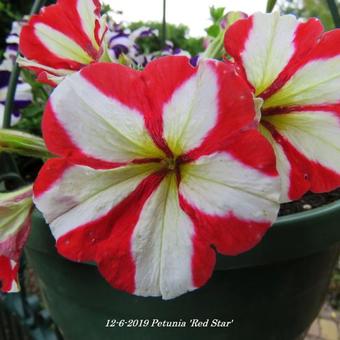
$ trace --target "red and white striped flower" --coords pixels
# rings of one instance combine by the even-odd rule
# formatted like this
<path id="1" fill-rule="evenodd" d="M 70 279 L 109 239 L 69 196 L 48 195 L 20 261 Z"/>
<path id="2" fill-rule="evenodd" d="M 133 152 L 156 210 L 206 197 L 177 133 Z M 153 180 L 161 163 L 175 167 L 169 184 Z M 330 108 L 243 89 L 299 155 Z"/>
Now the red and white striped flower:
<path id="1" fill-rule="evenodd" d="M 99 0 L 58 0 L 57 4 L 49 6 L 43 8 L 38 15 L 33 15 L 26 26 L 24 26 L 20 35 L 20 51 L 26 58 L 18 58 L 18 62 L 22 67 L 31 69 L 38 74 L 38 80 L 54 86 L 61 82 L 64 77 L 82 68 L 86 65 L 108 58 L 104 41 L 104 37 L 107 29 L 105 21 L 105 17 L 101 17 L 101 6 Z"/>
<path id="2" fill-rule="evenodd" d="M 215 249 L 222 254 L 234 255 L 247 250 L 256 245 L 276 218 L 279 206 L 280 183 L 275 167 L 275 156 L 270 145 L 255 127 L 253 97 L 246 84 L 231 65 L 212 60 L 200 62 L 198 67 L 193 67 L 187 57 L 163 57 L 148 64 L 144 71 L 136 71 L 117 64 L 101 63 L 93 64 L 64 80 L 52 94 L 44 114 L 43 131 L 47 147 L 60 158 L 47 160 L 34 185 L 34 202 L 49 223 L 60 253 L 71 260 L 97 262 L 100 271 L 112 286 L 142 296 L 161 296 L 165 299 L 170 299 L 201 286 L 210 278 L 215 262 Z"/>
<path id="3" fill-rule="evenodd" d="M 5 293 L 14 293 L 19 291 L 18 276 L 19 266 L 18 262 L 12 260 L 8 257 L 0 255 L 0 290 Z"/>
<path id="4" fill-rule="evenodd" d="M 299 22 L 293 15 L 265 14 L 257 13 L 249 18 L 238 21 L 227 31 L 225 38 L 225 46 L 228 53 L 233 57 L 239 68 L 239 72 L 245 76 L 257 97 L 264 99 L 260 130 L 273 145 L 277 158 L 277 166 L 282 182 L 282 202 L 300 198 L 306 191 L 325 192 L 337 188 L 340 184 L 340 29 L 324 33 L 321 23 L 316 19 L 311 19 L 304 23 Z"/>
<path id="5" fill-rule="evenodd" d="M 0 279 L 1 285 L 0 289 L 5 292 L 10 292 L 17 291 L 18 287 L 16 280 L 17 279 L 18 263 L 21 253 L 29 234 L 31 223 L 31 215 L 33 207 L 32 194 L 32 185 L 7 193 L 0 193 Z"/>

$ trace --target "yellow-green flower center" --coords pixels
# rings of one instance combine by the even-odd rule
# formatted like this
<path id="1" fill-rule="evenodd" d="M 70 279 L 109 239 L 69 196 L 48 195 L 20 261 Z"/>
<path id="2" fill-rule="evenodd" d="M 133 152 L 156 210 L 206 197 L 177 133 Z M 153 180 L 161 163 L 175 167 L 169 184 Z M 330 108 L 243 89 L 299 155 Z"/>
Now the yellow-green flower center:
<path id="1" fill-rule="evenodd" d="M 166 158 L 162 160 L 161 159 L 161 164 L 162 164 L 164 168 L 170 171 L 174 171 L 177 167 L 178 166 L 177 162 L 175 158 Z"/>

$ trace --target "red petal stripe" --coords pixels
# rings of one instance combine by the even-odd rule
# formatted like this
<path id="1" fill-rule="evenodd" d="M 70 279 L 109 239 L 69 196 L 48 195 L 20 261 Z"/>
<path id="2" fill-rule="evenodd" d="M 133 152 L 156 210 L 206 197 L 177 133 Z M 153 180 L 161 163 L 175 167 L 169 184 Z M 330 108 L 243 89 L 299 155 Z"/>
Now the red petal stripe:
<path id="1" fill-rule="evenodd" d="M 17 263 L 13 269 L 11 265 L 11 261 L 8 257 L 4 256 L 0 256 L 0 287 L 1 291 L 5 292 L 6 293 L 10 291 L 12 286 L 13 281 L 16 281 L 18 273 L 19 267 Z"/>

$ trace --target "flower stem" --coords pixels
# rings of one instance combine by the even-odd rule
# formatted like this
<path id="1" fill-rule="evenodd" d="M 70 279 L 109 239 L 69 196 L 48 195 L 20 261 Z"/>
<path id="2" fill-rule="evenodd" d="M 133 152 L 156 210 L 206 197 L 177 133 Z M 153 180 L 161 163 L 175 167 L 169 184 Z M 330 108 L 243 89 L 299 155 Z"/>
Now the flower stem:
<path id="1" fill-rule="evenodd" d="M 327 3 L 333 19 L 334 24 L 336 28 L 340 28 L 340 17 L 337 5 L 335 1 L 336 0 L 327 0 Z"/>
<path id="2" fill-rule="evenodd" d="M 267 13 L 271 13 L 276 4 L 277 0 L 268 0 L 267 2 L 266 11 Z"/>
<path id="3" fill-rule="evenodd" d="M 19 76 L 20 70 L 17 63 L 15 61 L 11 74 L 8 89 L 6 97 L 6 102 L 4 111 L 3 124 L 2 123 L 3 128 L 10 128 L 11 122 L 11 115 L 13 110 L 16 88 Z"/>
<path id="4" fill-rule="evenodd" d="M 35 0 L 31 9 L 30 14 L 31 15 L 32 15 L 38 12 L 41 8 L 45 4 L 46 0 Z"/>
<path id="5" fill-rule="evenodd" d="M 40 158 L 44 160 L 54 156 L 48 151 L 42 138 L 26 133 L 18 131 L 11 129 L 0 129 L 0 152 L 5 152 L 9 154 L 11 153 L 25 156 L 30 157 Z"/>
<path id="6" fill-rule="evenodd" d="M 7 92 L 4 112 L 3 123 L 2 121 L 3 128 L 10 128 L 11 122 L 11 117 L 14 105 L 16 89 L 20 73 L 20 69 L 17 63 L 15 61 L 11 74 Z M 15 161 L 11 155 L 4 153 L 0 155 L 1 160 L 0 175 L 2 174 L 0 181 L 2 182 L 5 178 L 9 179 L 10 177 L 12 184 L 9 183 L 10 186 L 18 187 L 24 184 L 23 180 L 19 174 L 19 170 Z M 31 9 L 30 15 L 31 15 L 39 11 L 40 8 L 45 4 L 46 0 L 35 0 L 33 5 Z M 5 184 L 6 188 L 8 187 L 6 179 Z M 8 176 L 3 174 L 8 174 Z"/>
<path id="7" fill-rule="evenodd" d="M 225 31 L 223 30 L 221 30 L 219 34 L 211 43 L 203 54 L 203 58 L 219 58 L 223 55 L 224 49 L 224 37 Z"/>
<path id="8" fill-rule="evenodd" d="M 165 48 L 166 44 L 167 29 L 166 16 L 166 0 L 163 0 L 163 11 L 162 28 L 162 33 L 161 38 L 162 48 Z"/>

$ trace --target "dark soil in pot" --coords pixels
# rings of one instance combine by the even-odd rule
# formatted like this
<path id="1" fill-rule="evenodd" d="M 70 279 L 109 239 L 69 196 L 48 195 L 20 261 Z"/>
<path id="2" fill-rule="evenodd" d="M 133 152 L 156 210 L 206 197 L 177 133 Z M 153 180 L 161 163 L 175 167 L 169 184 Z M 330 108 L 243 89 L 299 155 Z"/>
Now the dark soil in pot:
<path id="1" fill-rule="evenodd" d="M 340 200 L 340 188 L 328 193 L 318 194 L 309 192 L 303 196 L 300 200 L 292 202 L 282 204 L 280 208 L 279 216 L 284 216 L 294 214 L 300 212 L 309 210 L 314 209 L 333 202 Z"/>

